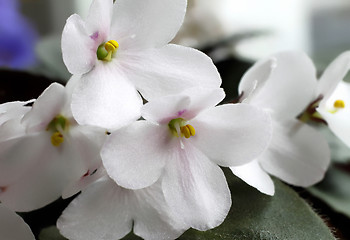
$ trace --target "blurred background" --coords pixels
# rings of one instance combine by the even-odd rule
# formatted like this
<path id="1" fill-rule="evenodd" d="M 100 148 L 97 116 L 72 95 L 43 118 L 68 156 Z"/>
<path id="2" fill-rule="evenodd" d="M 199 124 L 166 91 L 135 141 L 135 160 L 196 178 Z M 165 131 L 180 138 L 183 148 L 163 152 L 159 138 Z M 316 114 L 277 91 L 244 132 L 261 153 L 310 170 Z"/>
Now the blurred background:
<path id="1" fill-rule="evenodd" d="M 232 56 L 244 61 L 253 62 L 277 51 L 292 49 L 297 49 L 307 52 L 314 60 L 321 71 L 340 52 L 350 49 L 350 32 L 348 28 L 350 21 L 350 2 L 346 0 L 287 0 L 283 1 L 275 0 L 189 0 L 187 15 L 183 27 L 173 42 L 206 50 L 215 61 L 219 61 Z M 71 14 L 76 13 L 86 17 L 91 0 L 0 0 L 0 66 L 14 68 L 31 68 L 46 74 L 65 78 L 69 77 L 63 65 L 58 63 L 61 58 L 59 44 L 60 36 L 66 20 Z M 27 59 L 14 61 L 14 55 L 25 52 L 21 48 L 26 49 Z M 33 49 L 32 57 L 28 47 Z"/>

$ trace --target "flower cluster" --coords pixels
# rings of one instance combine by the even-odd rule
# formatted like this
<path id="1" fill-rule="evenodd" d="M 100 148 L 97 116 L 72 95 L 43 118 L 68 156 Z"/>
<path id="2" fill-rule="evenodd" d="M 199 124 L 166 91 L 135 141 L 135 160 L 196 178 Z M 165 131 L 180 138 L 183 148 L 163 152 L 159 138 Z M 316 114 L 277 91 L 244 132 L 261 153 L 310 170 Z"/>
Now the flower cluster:
<path id="1" fill-rule="evenodd" d="M 320 80 L 317 81 L 315 68 L 311 60 L 302 52 L 286 52 L 277 54 L 255 64 L 243 77 L 239 86 L 240 97 L 238 103 L 220 104 L 225 96 L 220 77 L 211 59 L 198 50 L 169 43 L 183 23 L 187 0 L 116 0 L 94 0 L 86 20 L 75 14 L 68 18 L 62 37 L 62 52 L 64 61 L 72 76 L 66 87 L 56 83 L 51 84 L 37 99 L 26 102 L 11 102 L 0 105 L 0 202 L 15 211 L 29 211 L 40 208 L 60 197 L 69 197 L 81 191 L 58 220 L 57 225 L 62 235 L 70 239 L 121 239 L 131 231 L 144 239 L 174 239 L 190 228 L 204 231 L 220 225 L 227 215 L 231 205 L 230 192 L 221 167 L 229 167 L 234 174 L 263 193 L 273 196 L 274 186 L 270 174 L 292 185 L 307 187 L 322 179 L 330 161 L 330 151 L 326 140 L 311 126 L 305 123 L 313 120 L 327 123 L 337 136 L 350 146 L 348 115 L 349 84 L 341 81 L 350 67 L 350 52 L 343 53 L 326 70 Z"/>

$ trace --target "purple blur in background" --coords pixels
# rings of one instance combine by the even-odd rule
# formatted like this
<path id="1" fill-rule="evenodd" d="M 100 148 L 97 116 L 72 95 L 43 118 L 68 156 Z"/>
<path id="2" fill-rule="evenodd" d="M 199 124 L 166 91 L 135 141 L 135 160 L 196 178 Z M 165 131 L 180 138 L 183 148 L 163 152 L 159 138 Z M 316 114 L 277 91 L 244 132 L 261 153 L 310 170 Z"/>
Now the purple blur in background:
<path id="1" fill-rule="evenodd" d="M 34 64 L 36 59 L 35 52 L 35 45 L 38 39 L 36 31 L 34 29 L 27 20 L 27 19 L 22 16 L 19 10 L 19 4 L 17 0 L 0 0 L 0 67 L 12 68 L 17 69 L 23 69 L 28 67 Z"/>

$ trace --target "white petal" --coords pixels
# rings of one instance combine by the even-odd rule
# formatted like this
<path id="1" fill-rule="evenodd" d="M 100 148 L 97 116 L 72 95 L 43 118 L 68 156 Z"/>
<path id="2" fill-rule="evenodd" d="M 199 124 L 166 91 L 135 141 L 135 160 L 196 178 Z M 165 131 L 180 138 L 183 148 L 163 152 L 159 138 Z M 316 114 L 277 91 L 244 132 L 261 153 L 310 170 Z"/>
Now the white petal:
<path id="1" fill-rule="evenodd" d="M 242 96 L 242 100 L 247 103 L 250 101 L 250 95 L 254 100 L 254 95 L 256 95 L 269 79 L 270 78 L 273 71 L 276 66 L 276 58 L 272 57 L 269 57 L 271 58 L 261 60 L 254 64 L 243 76 L 239 84 L 239 88 L 238 90 L 239 94 L 243 94 Z"/>
<path id="2" fill-rule="evenodd" d="M 113 8 L 113 0 L 93 0 L 90 7 L 88 16 L 86 20 L 86 26 L 90 33 L 96 42 L 100 43 L 111 39 L 106 39 L 109 33 L 111 23 Z"/>
<path id="3" fill-rule="evenodd" d="M 100 166 L 100 167 L 94 170 L 86 172 L 79 180 L 75 180 L 71 182 L 63 189 L 62 198 L 65 199 L 70 197 L 81 191 L 83 191 L 89 186 L 107 174 L 103 166 Z"/>
<path id="4" fill-rule="evenodd" d="M 64 211 L 62 215 L 58 220 L 57 225 L 62 235 L 70 239 L 83 240 L 93 240 L 100 239 L 109 240 L 120 239 L 130 232 L 133 224 L 131 215 L 129 214 L 127 190 L 119 187 L 111 180 L 106 180 L 97 182 L 77 197 Z"/>
<path id="5" fill-rule="evenodd" d="M 112 133 L 101 150 L 101 155 L 103 163 L 109 176 L 117 182 L 121 186 L 126 188 L 135 189 L 143 188 L 149 186 L 158 180 L 163 170 L 166 160 L 167 162 L 169 148 L 171 143 L 170 132 L 167 127 L 159 126 L 143 121 L 139 121 Z"/>
<path id="6" fill-rule="evenodd" d="M 97 64 L 91 72 L 82 76 L 73 93 L 72 100 L 72 110 L 74 118 L 82 125 L 91 125 L 109 129 L 115 129 L 126 125 L 136 120 L 140 117 L 140 109 L 143 101 L 133 86 L 127 81 L 125 77 L 114 64 L 108 63 L 106 64 L 101 62 Z"/>
<path id="7" fill-rule="evenodd" d="M 32 101 L 24 102 L 16 101 L 14 102 L 9 102 L 2 104 L 0 104 L 0 125 L 1 125 L 7 121 L 13 119 L 21 119 L 25 113 L 26 114 L 31 108 L 32 107 L 27 107 L 25 106 L 26 104 L 31 102 Z"/>
<path id="8" fill-rule="evenodd" d="M 86 73 L 92 69 L 98 59 L 96 54 L 97 48 L 100 43 L 96 41 L 91 37 L 93 33 L 89 33 L 89 32 L 85 23 L 80 17 L 79 15 L 74 14 L 68 18 L 65 26 L 63 30 L 61 43 L 63 60 L 69 72 L 73 74 L 82 74 Z"/>
<path id="9" fill-rule="evenodd" d="M 238 177 L 240 178 L 248 184 L 257 189 L 261 192 L 268 195 L 274 195 L 275 190 L 273 181 L 272 180 L 268 174 L 262 169 L 257 160 L 251 162 L 244 165 L 234 167 L 230 167 L 231 171 Z"/>
<path id="10" fill-rule="evenodd" d="M 196 135 L 190 138 L 198 149 L 202 151 L 213 161 L 222 166 L 235 166 L 247 163 L 258 157 L 268 146 L 272 133 L 271 120 L 268 114 L 262 109 L 246 104 L 226 104 L 208 110 L 201 113 L 196 118 L 189 122 L 196 129 Z"/>
<path id="11" fill-rule="evenodd" d="M 179 145 L 174 154 L 173 158 L 167 165 L 162 180 L 163 189 L 165 198 L 169 205 L 176 213 L 178 218 L 186 224 L 198 230 L 207 230 L 215 227 L 221 224 L 225 218 L 231 206 L 231 199 L 230 194 L 225 177 L 221 169 L 207 158 L 204 154 L 187 142 L 183 150 Z"/>
<path id="12" fill-rule="evenodd" d="M 0 201 L 10 208 L 16 211 L 23 212 L 35 210 L 40 208 L 58 199 L 61 195 L 63 188 L 67 183 L 62 176 L 63 173 L 59 162 L 60 158 L 52 155 L 52 153 L 43 153 L 41 157 L 45 160 L 52 160 L 42 162 L 34 166 L 27 170 L 26 174 L 21 177 L 17 182 L 6 187 L 4 191 L 0 195 Z"/>
<path id="13" fill-rule="evenodd" d="M 23 117 L 22 122 L 25 127 L 26 125 L 27 132 L 45 131 L 48 125 L 61 111 L 66 101 L 66 95 L 64 86 L 57 83 L 53 83 L 48 87 L 44 91 L 38 98 L 34 103 L 32 109 Z"/>
<path id="14" fill-rule="evenodd" d="M 298 186 L 307 187 L 316 183 L 322 179 L 328 167 L 330 160 L 330 151 L 327 142 L 322 135 L 312 128 L 307 125 L 302 123 L 297 120 L 290 120 L 288 121 L 280 122 L 273 121 L 273 135 L 271 143 L 268 150 L 260 157 L 258 159 L 264 170 L 290 184 Z"/>
<path id="15" fill-rule="evenodd" d="M 40 159 L 45 155 L 51 151 L 50 135 L 45 132 L 41 134 L 30 135 L 12 139 L 1 143 L 0 148 L 0 186 L 4 187 L 9 184 L 15 181 L 28 171 L 32 167 L 37 165 Z"/>
<path id="16" fill-rule="evenodd" d="M 115 182 L 108 178 L 104 178 L 95 183 L 88 188 L 77 198 L 70 204 L 59 219 L 57 225 L 63 235 L 71 239 L 82 240 L 93 240 L 97 239 L 112 240 L 121 238 L 131 230 L 134 224 L 134 233 L 146 239 L 176 239 L 185 229 L 179 227 L 183 224 L 175 221 L 170 217 L 168 208 L 165 204 L 159 182 L 151 187 L 134 191 L 121 188 Z"/>
<path id="17" fill-rule="evenodd" d="M 159 47 L 164 45 L 173 39 L 182 24 L 185 15 L 187 2 L 186 0 L 179 0 L 175 1 L 171 0 L 118 0 L 114 5 L 113 16 L 110 36 L 115 40 L 120 43 L 120 49 L 141 49 L 153 47 Z"/>
<path id="18" fill-rule="evenodd" d="M 257 77 L 257 73 L 253 73 L 249 74 L 249 77 L 255 77 L 259 86 L 261 80 L 263 85 L 264 86 L 258 87 L 257 85 L 255 92 L 251 93 L 250 98 L 250 103 L 259 106 L 263 108 L 272 109 L 279 118 L 288 119 L 293 118 L 301 113 L 313 99 L 317 81 L 315 68 L 312 62 L 308 56 L 301 52 L 282 52 L 271 57 L 274 59 L 274 65 L 271 73 L 268 72 L 271 70 L 271 65 L 258 63 L 258 67 L 253 68 L 251 71 L 258 71 L 264 75 L 268 75 L 268 79 Z M 254 80 L 247 77 L 241 81 L 248 81 L 248 83 L 242 82 L 241 85 L 245 85 Z M 265 61 L 271 62 L 271 58 Z"/>
<path id="19" fill-rule="evenodd" d="M 2 239 L 11 240 L 35 240 L 35 238 L 30 228 L 23 220 L 23 219 L 14 212 L 8 209 L 2 204 L 0 206 L 0 234 Z"/>
<path id="20" fill-rule="evenodd" d="M 174 209 L 170 209 L 165 200 L 162 190 L 162 186 L 160 180 L 150 187 L 138 190 L 132 191 L 133 195 L 132 196 L 131 203 L 133 199 L 135 202 L 134 206 L 130 205 L 132 209 L 134 220 L 134 233 L 139 236 L 145 239 L 157 239 L 161 240 L 166 239 L 176 239 L 186 230 L 190 227 L 184 224 L 181 220 L 177 219 L 173 213 Z"/>
<path id="21" fill-rule="evenodd" d="M 219 88 L 221 84 L 221 78 L 215 66 L 210 58 L 198 50 L 181 46 L 170 44 L 158 49 L 151 49 L 143 51 L 131 53 L 120 53 L 120 58 L 117 59 L 120 63 L 125 74 L 147 100 L 161 96 L 176 94 L 186 89 L 193 87 Z"/>
<path id="22" fill-rule="evenodd" d="M 193 118 L 202 111 L 208 108 L 213 107 L 223 100 L 225 96 L 223 89 L 219 88 L 215 89 L 209 88 L 204 88 L 199 87 L 187 89 L 180 94 L 167 96 L 158 98 L 151 101 L 144 105 L 142 109 L 141 108 L 142 116 L 147 120 L 156 123 L 164 124 L 168 124 L 170 120 L 178 118 L 182 118 L 188 120 Z"/>
<path id="23" fill-rule="evenodd" d="M 323 95 L 325 99 L 329 99 L 328 98 L 332 93 L 335 89 L 338 83 L 342 80 L 343 80 L 350 68 L 350 51 L 348 51 L 341 54 L 334 60 L 329 65 L 325 70 L 322 75 L 319 81 L 317 91 L 317 96 L 319 95 Z"/>

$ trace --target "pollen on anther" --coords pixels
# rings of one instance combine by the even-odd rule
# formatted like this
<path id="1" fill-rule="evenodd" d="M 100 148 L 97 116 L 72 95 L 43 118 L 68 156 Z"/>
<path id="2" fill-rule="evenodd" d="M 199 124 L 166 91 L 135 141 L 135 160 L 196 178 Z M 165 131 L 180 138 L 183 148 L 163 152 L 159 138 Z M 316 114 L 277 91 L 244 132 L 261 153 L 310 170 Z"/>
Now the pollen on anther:
<path id="1" fill-rule="evenodd" d="M 61 145 L 64 141 L 64 137 L 63 136 L 60 132 L 56 131 L 58 132 L 54 132 L 51 137 L 51 142 L 53 146 L 57 147 Z"/>
<path id="2" fill-rule="evenodd" d="M 345 102 L 342 100 L 336 100 L 333 105 L 334 105 L 335 108 L 345 108 Z"/>

